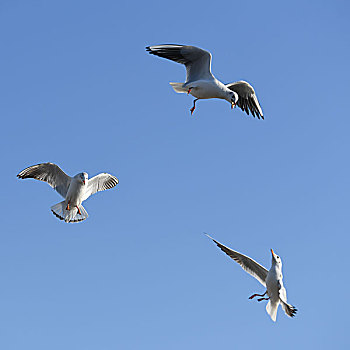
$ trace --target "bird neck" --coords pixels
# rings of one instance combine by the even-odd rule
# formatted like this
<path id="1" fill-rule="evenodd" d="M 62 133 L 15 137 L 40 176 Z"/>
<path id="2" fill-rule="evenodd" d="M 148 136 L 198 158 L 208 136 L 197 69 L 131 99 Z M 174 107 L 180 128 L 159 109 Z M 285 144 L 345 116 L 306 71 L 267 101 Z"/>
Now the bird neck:
<path id="1" fill-rule="evenodd" d="M 271 269 L 273 269 L 277 271 L 281 271 L 281 265 L 277 263 L 273 258 L 272 261 Z"/>

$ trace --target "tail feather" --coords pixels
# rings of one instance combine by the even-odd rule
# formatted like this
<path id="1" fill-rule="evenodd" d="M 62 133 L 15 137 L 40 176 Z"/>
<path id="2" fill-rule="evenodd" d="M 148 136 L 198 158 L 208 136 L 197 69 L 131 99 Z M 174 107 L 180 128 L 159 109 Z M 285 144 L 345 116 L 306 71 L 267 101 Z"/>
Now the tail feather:
<path id="1" fill-rule="evenodd" d="M 63 220 L 68 223 L 71 222 L 79 222 L 84 220 L 87 219 L 88 215 L 87 211 L 85 209 L 81 204 L 79 208 L 81 214 L 78 213 L 78 209 L 75 207 L 70 208 L 70 210 L 66 210 L 66 205 L 65 200 L 61 202 L 56 204 L 51 207 L 51 210 L 55 216 L 59 218 L 61 220 Z"/>
<path id="2" fill-rule="evenodd" d="M 188 88 L 183 87 L 184 83 L 182 83 L 170 82 L 169 84 L 173 87 L 174 91 L 178 93 L 186 93 L 188 92 Z"/>
<path id="3" fill-rule="evenodd" d="M 266 310 L 267 312 L 270 316 L 273 321 L 276 322 L 277 312 L 279 304 L 279 302 L 273 302 L 272 304 L 271 299 L 266 306 Z"/>
<path id="4" fill-rule="evenodd" d="M 297 311 L 297 309 L 293 306 L 289 304 L 282 301 L 281 300 L 282 306 L 287 316 L 288 315 L 290 317 L 294 317 L 296 315 Z"/>

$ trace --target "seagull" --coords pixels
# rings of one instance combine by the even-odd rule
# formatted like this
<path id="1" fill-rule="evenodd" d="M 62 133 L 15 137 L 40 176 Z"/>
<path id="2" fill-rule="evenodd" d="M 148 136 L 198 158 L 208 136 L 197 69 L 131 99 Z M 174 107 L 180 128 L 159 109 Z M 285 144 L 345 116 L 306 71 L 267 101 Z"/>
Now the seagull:
<path id="1" fill-rule="evenodd" d="M 31 178 L 46 182 L 60 194 L 65 200 L 52 206 L 51 210 L 56 217 L 67 222 L 78 222 L 87 219 L 88 214 L 84 207 L 80 204 L 86 199 L 97 192 L 115 187 L 120 182 L 117 178 L 107 173 L 102 173 L 88 180 L 88 174 L 84 172 L 78 174 L 73 177 L 70 177 L 55 164 L 51 163 L 42 163 L 31 166 L 21 171 L 17 176 L 18 178 L 22 179 Z"/>
<path id="2" fill-rule="evenodd" d="M 218 98 L 226 100 L 231 104 L 231 109 L 235 107 L 236 105 L 249 115 L 249 112 L 255 117 L 264 119 L 263 113 L 254 90 L 252 86 L 247 81 L 239 81 L 225 85 L 215 78 L 211 72 L 211 55 L 209 52 L 194 46 L 168 44 L 166 45 L 147 46 L 145 50 L 151 54 L 177 62 L 185 65 L 187 75 L 185 83 L 180 83 L 170 82 L 170 84 L 177 93 L 185 93 L 190 94 L 196 98 L 190 111 L 192 115 L 196 107 L 196 102 L 200 99 Z"/>
<path id="3" fill-rule="evenodd" d="M 247 272 L 258 280 L 266 289 L 265 293 L 261 294 L 254 294 L 248 298 L 252 299 L 258 296 L 262 298 L 257 299 L 258 301 L 269 300 L 269 301 L 266 307 L 266 311 L 274 322 L 276 322 L 277 310 L 280 303 L 285 312 L 290 317 L 294 317 L 297 311 L 295 307 L 287 303 L 286 289 L 283 285 L 282 266 L 282 262 L 279 256 L 271 249 L 272 257 L 272 265 L 269 271 L 252 259 L 223 245 L 208 235 L 206 234 L 219 248 L 239 264 Z M 268 297 L 263 297 L 267 294 Z"/>

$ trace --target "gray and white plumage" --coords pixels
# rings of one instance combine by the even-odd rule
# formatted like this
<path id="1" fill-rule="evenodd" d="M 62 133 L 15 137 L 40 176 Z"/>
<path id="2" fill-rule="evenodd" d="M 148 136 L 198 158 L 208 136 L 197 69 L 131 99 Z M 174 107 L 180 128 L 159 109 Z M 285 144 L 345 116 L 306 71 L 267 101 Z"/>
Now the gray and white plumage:
<path id="1" fill-rule="evenodd" d="M 295 307 L 287 303 L 287 297 L 286 290 L 283 284 L 282 265 L 280 257 L 275 254 L 271 248 L 272 258 L 272 265 L 269 271 L 258 263 L 249 257 L 227 247 L 206 234 L 219 248 L 234 260 L 247 272 L 258 280 L 266 288 L 266 292 L 262 295 L 254 294 L 250 299 L 256 296 L 263 296 L 267 294 L 269 298 L 262 298 L 258 301 L 265 300 L 269 300 L 266 309 L 272 320 L 276 322 L 277 310 L 280 303 L 285 312 L 290 317 L 294 317 L 297 311 Z"/>
<path id="2" fill-rule="evenodd" d="M 222 83 L 214 77 L 211 71 L 211 55 L 209 52 L 194 46 L 168 44 L 165 45 L 146 46 L 146 50 L 151 54 L 177 62 L 185 65 L 186 69 L 186 79 L 185 83 L 170 83 L 176 92 L 181 93 L 187 93 L 192 95 L 198 99 L 218 98 L 227 100 L 232 106 L 236 105 L 248 114 L 250 113 L 255 117 L 264 119 L 263 113 L 253 88 L 249 83 L 242 81 L 231 83 L 226 85 Z M 195 103 L 191 111 L 192 114 L 195 108 Z"/>
<path id="3" fill-rule="evenodd" d="M 101 191 L 115 187 L 120 182 L 116 177 L 106 173 L 102 173 L 88 180 L 88 174 L 84 172 L 71 177 L 61 170 L 56 164 L 50 163 L 42 163 L 31 166 L 21 171 L 17 176 L 18 178 L 22 179 L 31 178 L 46 182 L 60 194 L 65 200 L 51 207 L 53 214 L 60 219 L 66 222 L 78 222 L 86 219 L 88 215 L 84 207 L 81 205 L 83 201 L 96 192 Z"/>
<path id="4" fill-rule="evenodd" d="M 237 93 L 239 97 L 236 105 L 249 115 L 249 111 L 255 118 L 255 116 L 264 119 L 263 113 L 261 108 L 254 90 L 252 86 L 248 82 L 242 81 L 231 83 L 226 85 L 227 88 Z"/>

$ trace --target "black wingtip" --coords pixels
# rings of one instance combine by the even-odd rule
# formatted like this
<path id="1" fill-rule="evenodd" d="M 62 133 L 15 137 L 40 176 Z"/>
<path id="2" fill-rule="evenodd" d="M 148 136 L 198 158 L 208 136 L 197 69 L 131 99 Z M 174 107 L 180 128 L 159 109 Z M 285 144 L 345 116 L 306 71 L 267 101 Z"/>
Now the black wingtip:
<path id="1" fill-rule="evenodd" d="M 203 231 L 203 234 L 207 236 L 209 239 L 213 240 L 213 238 L 207 233 Z"/>
<path id="2" fill-rule="evenodd" d="M 287 315 L 290 317 L 295 317 L 297 313 L 298 309 L 297 311 L 297 308 L 292 305 L 288 305 L 287 310 Z"/>

